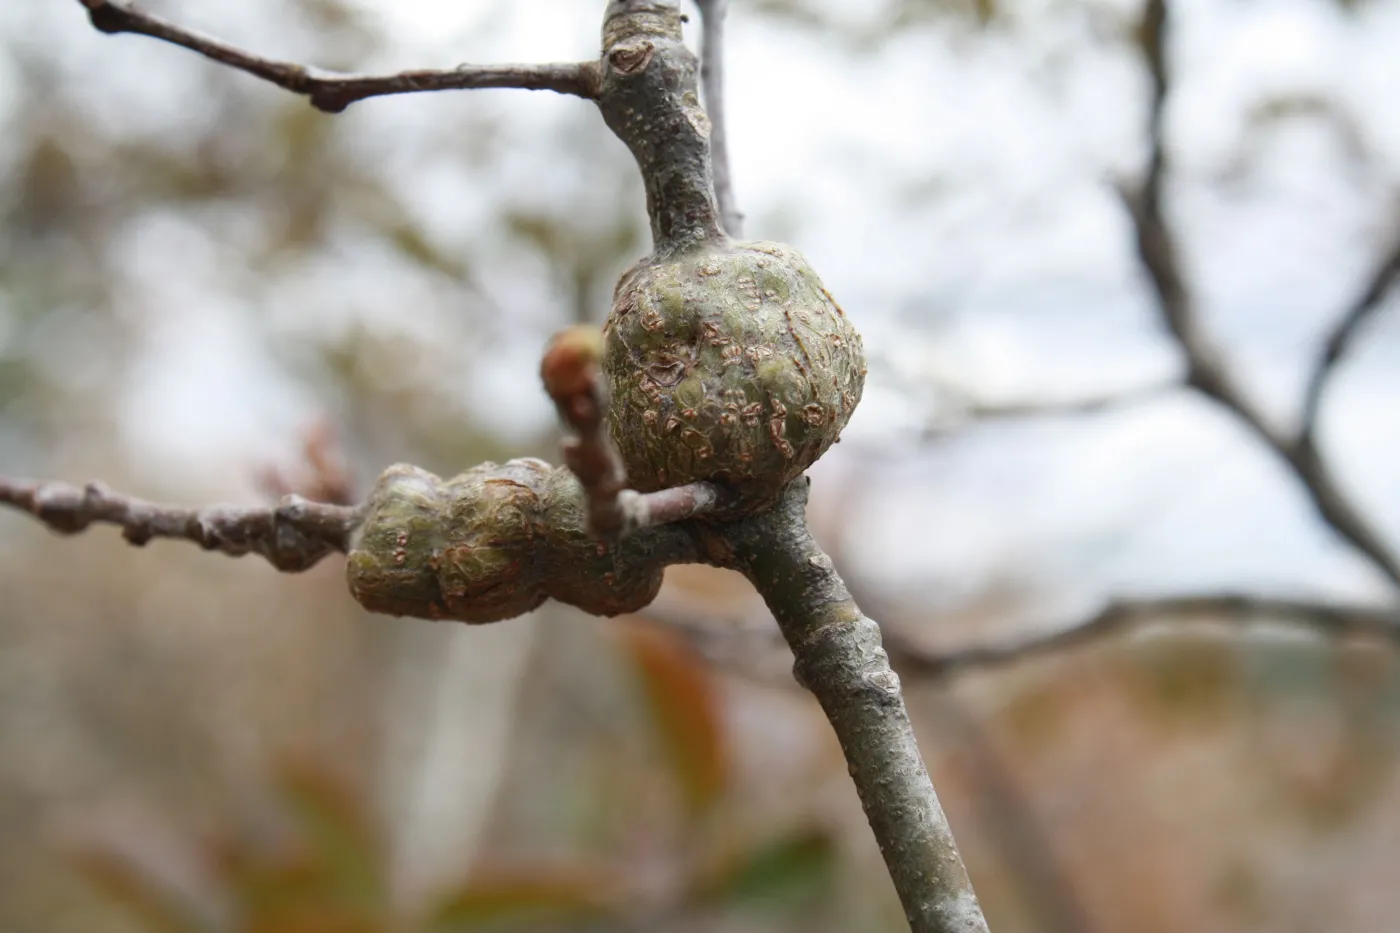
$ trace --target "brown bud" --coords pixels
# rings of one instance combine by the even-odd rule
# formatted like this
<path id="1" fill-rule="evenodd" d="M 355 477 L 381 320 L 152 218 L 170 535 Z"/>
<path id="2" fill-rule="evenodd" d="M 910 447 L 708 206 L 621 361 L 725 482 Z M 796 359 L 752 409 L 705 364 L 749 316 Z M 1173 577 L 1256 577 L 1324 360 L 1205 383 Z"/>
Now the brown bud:
<path id="1" fill-rule="evenodd" d="M 541 376 L 547 392 L 556 403 L 562 406 L 570 400 L 594 393 L 603 349 L 602 334 L 596 327 L 578 326 L 561 331 L 553 337 L 542 359 Z"/>

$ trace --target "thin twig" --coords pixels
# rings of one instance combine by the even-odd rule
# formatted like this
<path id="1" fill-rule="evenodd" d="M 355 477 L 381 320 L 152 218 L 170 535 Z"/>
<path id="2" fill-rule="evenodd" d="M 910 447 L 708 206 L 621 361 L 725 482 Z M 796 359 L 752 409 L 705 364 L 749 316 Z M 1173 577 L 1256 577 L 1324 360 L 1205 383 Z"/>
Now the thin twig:
<path id="1" fill-rule="evenodd" d="M 93 26 L 104 33 L 137 33 L 175 44 L 309 98 L 314 107 L 329 113 L 339 113 L 356 101 L 375 96 L 458 89 L 511 88 L 552 91 L 592 99 L 597 95 L 598 71 L 596 63 L 465 65 L 443 70 L 419 69 L 384 75 L 366 75 L 339 73 L 265 58 L 145 12 L 121 0 L 79 0 L 88 11 Z"/>
<path id="2" fill-rule="evenodd" d="M 970 670 L 993 669 L 1073 649 L 1144 626 L 1187 621 L 1245 630 L 1260 626 L 1280 626 L 1311 631 L 1326 639 L 1365 637 L 1389 642 L 1400 649 L 1400 610 L 1327 602 L 1225 593 L 1111 601 L 1089 618 L 1053 629 L 991 643 L 933 650 L 917 645 L 898 628 L 886 629 L 883 643 L 894 667 L 907 677 L 940 679 Z M 720 621 L 675 605 L 654 603 L 639 614 L 682 632 L 706 657 L 723 664 L 752 654 L 763 646 L 777 647 L 779 635 L 767 617 Z"/>
<path id="3" fill-rule="evenodd" d="M 715 193 L 720 210 L 723 228 L 730 237 L 742 239 L 744 215 L 738 210 L 733 185 L 729 154 L 723 86 L 724 80 L 724 23 L 728 10 L 728 0 L 695 0 L 702 18 L 701 79 L 705 106 L 711 125 L 710 139 Z"/>
<path id="4" fill-rule="evenodd" d="M 1168 14 L 1165 0 L 1148 0 L 1140 27 L 1140 43 L 1151 78 L 1148 169 L 1139 192 L 1121 192 L 1135 227 L 1138 256 L 1148 274 L 1163 321 L 1187 360 L 1187 384 L 1231 411 L 1262 441 L 1284 459 L 1303 486 L 1322 520 L 1370 561 L 1394 585 L 1400 588 L 1400 559 L 1343 493 L 1307 433 L 1298 439 L 1284 435 L 1270 425 L 1230 373 L 1218 349 L 1210 341 L 1199 320 L 1180 260 L 1180 251 L 1164 214 L 1161 198 L 1166 169 L 1164 115 L 1169 89 L 1169 72 L 1166 57 Z"/>
<path id="5" fill-rule="evenodd" d="M 296 572 L 308 569 L 331 552 L 346 552 L 350 536 L 360 520 L 357 507 L 312 502 L 297 496 L 287 496 L 275 507 L 215 506 L 195 509 L 154 503 L 116 493 L 99 482 L 80 487 L 65 483 L 0 478 L 0 503 L 27 511 L 56 532 L 67 534 L 79 533 L 95 522 L 119 525 L 127 542 L 141 547 L 154 537 L 189 539 L 204 548 L 235 556 L 256 552 L 280 571 Z"/>
<path id="6" fill-rule="evenodd" d="M 1313 446 L 1322 399 L 1327 384 L 1360 328 L 1384 306 L 1384 300 L 1400 276 L 1400 236 L 1397 236 L 1387 255 L 1383 259 L 1363 289 L 1329 333 L 1322 350 L 1312 370 L 1306 391 L 1299 435 L 1301 444 Z"/>
<path id="7" fill-rule="evenodd" d="M 270 498 L 279 499 L 289 495 L 297 495 L 314 502 L 342 505 L 352 505 L 358 501 L 354 479 L 351 473 L 334 424 L 326 419 L 320 419 L 304 430 L 302 438 L 302 462 L 294 472 L 289 472 L 277 465 L 267 465 L 257 470 L 255 474 L 259 488 Z"/>
<path id="8" fill-rule="evenodd" d="M 588 525 L 590 532 L 601 537 L 619 537 L 647 527 L 681 521 L 710 512 L 730 501 L 729 493 L 712 483 L 698 482 L 644 494 L 626 488 L 625 469 L 608 429 L 605 393 L 601 383 L 602 336 L 596 327 L 578 326 L 557 333 L 543 356 L 540 375 L 561 419 L 576 435 L 563 443 L 564 461 L 582 485 L 588 504 Z"/>
<path id="9" fill-rule="evenodd" d="M 732 552 L 734 564 L 751 580 L 773 614 L 794 655 L 796 680 L 815 695 L 839 740 L 864 809 L 914 933 L 974 933 L 988 928 L 923 761 L 905 708 L 898 676 L 891 670 L 877 623 L 861 614 L 831 562 L 813 540 L 805 522 L 807 483 L 798 479 L 774 508 L 722 529 L 722 542 Z"/>

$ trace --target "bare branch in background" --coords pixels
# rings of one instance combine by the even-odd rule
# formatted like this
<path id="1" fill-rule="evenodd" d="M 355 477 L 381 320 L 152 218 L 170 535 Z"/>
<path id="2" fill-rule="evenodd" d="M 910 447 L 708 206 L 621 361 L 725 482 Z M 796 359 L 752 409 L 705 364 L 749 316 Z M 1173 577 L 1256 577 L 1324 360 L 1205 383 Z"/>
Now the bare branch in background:
<path id="1" fill-rule="evenodd" d="M 1310 630 L 1324 638 L 1370 637 L 1400 646 L 1400 610 L 1322 602 L 1225 593 L 1112 601 L 1092 617 L 1070 625 L 992 643 L 935 651 L 917 645 L 898 628 L 888 627 L 884 634 L 884 644 L 892 665 L 906 677 L 942 679 L 965 671 L 996 668 L 1073 649 L 1144 626 L 1188 622 L 1242 629 L 1270 625 Z M 757 648 L 777 646 L 777 633 L 767 619 L 717 620 L 682 607 L 653 604 L 640 614 L 682 632 L 703 656 L 722 664 L 753 655 Z"/>
<path id="2" fill-rule="evenodd" d="M 578 479 L 587 499 L 589 531 L 601 537 L 616 537 L 651 526 L 685 520 L 714 510 L 729 501 L 728 493 L 711 483 L 699 482 L 643 494 L 624 488 L 627 480 L 621 459 L 609 433 L 605 395 L 601 382 L 602 335 L 596 327 L 577 326 L 558 333 L 544 354 L 541 366 L 541 378 L 563 422 L 577 435 L 563 444 L 564 462 Z"/>
<path id="3" fill-rule="evenodd" d="M 1180 260 L 1180 250 L 1164 214 L 1161 198 L 1166 169 L 1164 113 L 1170 85 L 1166 48 L 1169 36 L 1166 0 L 1147 0 L 1138 36 L 1152 82 L 1149 128 L 1149 160 L 1145 178 L 1139 191 L 1122 193 L 1134 225 L 1139 258 L 1149 277 L 1162 319 L 1187 360 L 1187 384 L 1230 410 L 1267 445 L 1283 458 L 1303 485 L 1322 520 L 1363 555 L 1394 585 L 1400 589 L 1400 559 L 1344 494 L 1313 444 L 1310 431 L 1296 440 L 1277 431 L 1244 393 L 1201 325 Z"/>
<path id="4" fill-rule="evenodd" d="M 87 9 L 94 28 L 106 33 L 134 33 L 157 38 L 185 48 L 309 98 L 314 107 L 328 113 L 338 113 L 357 101 L 376 96 L 457 89 L 513 88 L 554 91 L 593 100 L 597 93 L 597 66 L 593 63 L 466 65 L 444 70 L 420 69 L 385 75 L 343 74 L 265 58 L 141 11 L 120 0 L 79 0 Z"/>
<path id="5" fill-rule="evenodd" d="M 1328 638 L 1366 636 L 1380 638 L 1400 646 L 1400 611 L 1330 603 L 1230 594 L 1115 601 L 1087 620 L 1060 629 L 987 645 L 968 647 L 937 653 L 918 648 L 897 635 L 890 638 L 890 651 L 898 667 L 912 677 L 945 677 L 968 670 L 998 667 L 1070 649 L 1141 626 L 1170 620 L 1200 622 L 1238 627 L 1272 624 L 1308 628 Z"/>
<path id="6" fill-rule="evenodd" d="M 125 540 L 140 547 L 157 537 L 191 540 L 204 548 L 235 556 L 257 553 L 283 572 L 304 571 L 332 552 L 345 552 L 360 515 L 355 507 L 311 502 L 296 496 L 287 496 L 275 507 L 216 506 L 194 509 L 158 504 L 119 494 L 96 482 L 80 487 L 64 483 L 0 478 L 0 503 L 29 512 L 53 530 L 63 534 L 76 534 L 95 522 L 121 526 Z"/>
<path id="7" fill-rule="evenodd" d="M 1309 379 L 1301 422 L 1299 443 L 1310 447 L 1315 446 L 1315 435 L 1324 391 L 1337 366 L 1350 347 L 1356 334 L 1383 306 L 1384 300 L 1400 276 L 1400 236 L 1397 236 L 1388 253 L 1383 259 L 1364 288 L 1330 332 Z"/>
<path id="8" fill-rule="evenodd" d="M 960 429 L 992 422 L 1091 415 L 1162 398 L 1179 391 L 1182 387 L 1178 381 L 1147 385 L 1120 392 L 1078 399 L 1004 404 L 979 402 L 975 400 L 960 399 L 952 404 L 953 416 L 930 424 L 923 430 L 923 439 L 930 440 L 940 438 Z"/>
<path id="9" fill-rule="evenodd" d="M 724 21 L 728 11 L 728 0 L 696 0 L 702 19 L 701 76 L 705 107 L 711 123 L 710 139 L 715 193 L 720 210 L 723 228 L 728 235 L 737 239 L 743 236 L 743 215 L 737 208 L 730 165 L 723 87 L 724 79 Z"/>

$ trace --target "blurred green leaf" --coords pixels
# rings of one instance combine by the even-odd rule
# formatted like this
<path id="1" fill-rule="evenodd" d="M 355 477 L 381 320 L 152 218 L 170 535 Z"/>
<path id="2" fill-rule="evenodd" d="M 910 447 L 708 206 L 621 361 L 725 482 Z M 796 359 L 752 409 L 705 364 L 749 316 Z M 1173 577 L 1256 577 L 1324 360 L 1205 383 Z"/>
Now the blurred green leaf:
<path id="1" fill-rule="evenodd" d="M 371 915 L 387 910 L 386 856 L 362 800 L 336 782 L 325 771 L 306 765 L 284 766 L 281 776 L 283 793 L 303 832 L 326 901 L 356 908 Z"/>
<path id="2" fill-rule="evenodd" d="M 827 834 L 812 829 L 779 840 L 744 855 L 736 864 L 704 884 L 698 892 L 698 900 L 721 906 L 790 910 L 816 899 L 830 884 L 835 874 L 837 853 L 835 844 Z"/>
<path id="3" fill-rule="evenodd" d="M 1220 722 L 1224 714 L 1240 705 L 1245 700 L 1244 681 L 1237 644 L 1233 640 L 1212 635 L 1183 632 L 1149 640 L 1133 646 L 1133 659 L 1138 676 L 1133 686 L 1146 711 L 1171 724 L 1190 726 Z"/>
<path id="4" fill-rule="evenodd" d="M 729 751 L 720 713 L 718 691 L 706 665 L 678 637 L 654 624 L 635 622 L 619 626 L 621 641 L 640 679 L 643 694 L 670 763 L 674 777 L 693 813 L 706 809 L 723 794 L 727 779 Z"/>

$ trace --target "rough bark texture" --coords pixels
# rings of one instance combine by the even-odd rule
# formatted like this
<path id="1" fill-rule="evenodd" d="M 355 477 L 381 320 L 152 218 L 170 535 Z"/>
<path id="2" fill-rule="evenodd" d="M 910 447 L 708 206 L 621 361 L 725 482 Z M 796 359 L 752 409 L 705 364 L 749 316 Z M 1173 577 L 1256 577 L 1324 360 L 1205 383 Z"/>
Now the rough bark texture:
<path id="1" fill-rule="evenodd" d="M 795 656 L 795 674 L 800 683 L 814 693 L 835 730 L 866 813 L 913 930 L 917 933 L 967 933 L 988 929 L 920 754 L 901 694 L 900 683 L 881 645 L 879 626 L 860 612 L 830 561 L 812 539 L 805 523 L 806 480 L 795 482 L 777 508 L 734 525 L 725 533 L 737 566 L 751 579 L 776 619 Z"/>
<path id="2" fill-rule="evenodd" d="M 603 74 L 597 103 L 608 126 L 632 151 L 644 180 L 655 253 L 664 256 L 705 242 L 724 242 L 713 188 L 708 119 L 698 99 L 698 59 L 682 42 L 682 20 L 678 5 L 660 0 L 614 0 L 608 7 L 603 30 Z"/>

